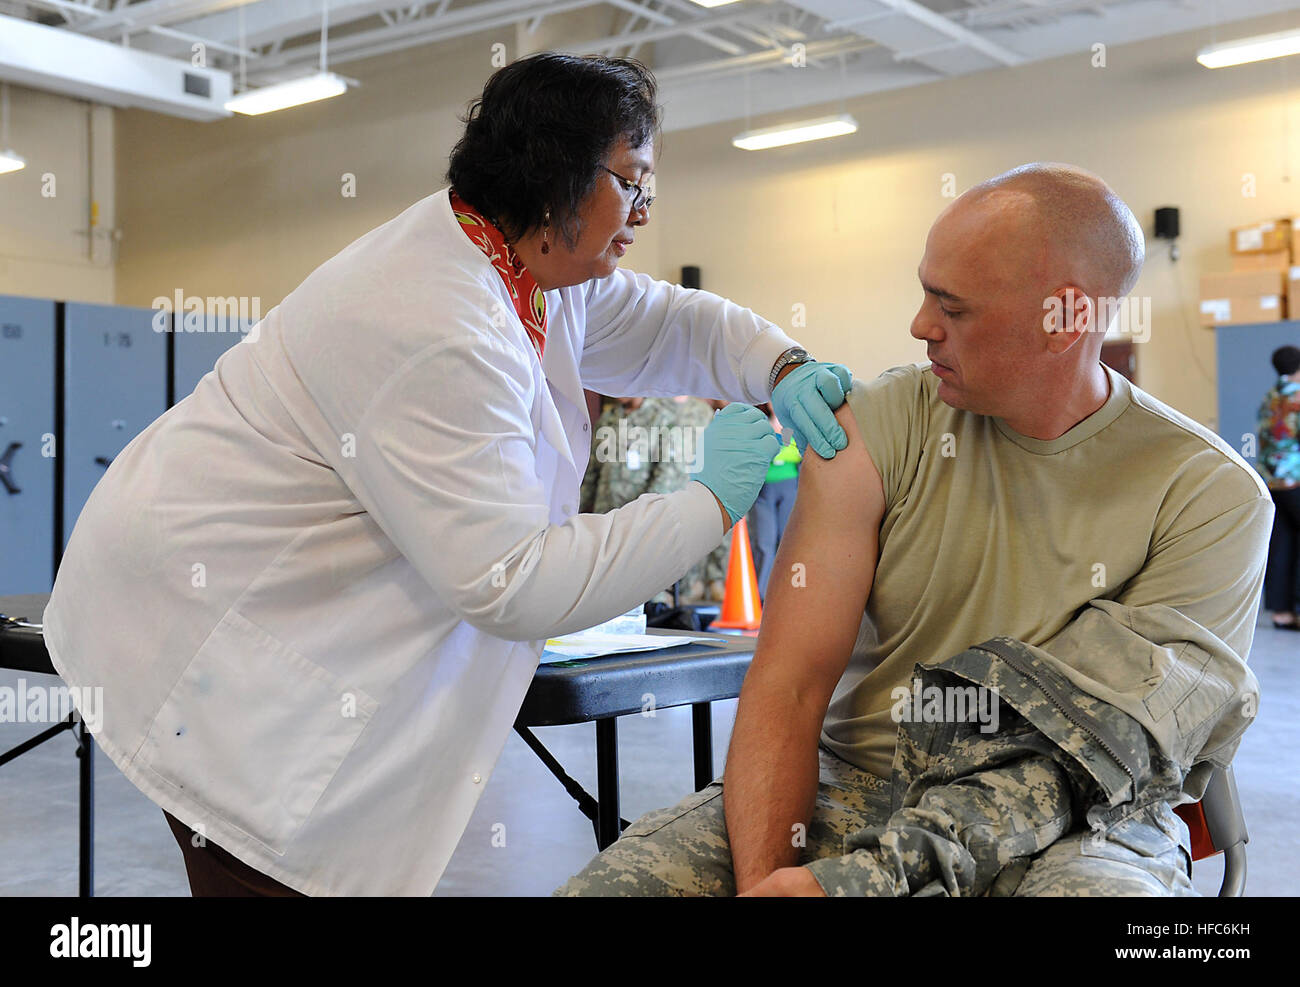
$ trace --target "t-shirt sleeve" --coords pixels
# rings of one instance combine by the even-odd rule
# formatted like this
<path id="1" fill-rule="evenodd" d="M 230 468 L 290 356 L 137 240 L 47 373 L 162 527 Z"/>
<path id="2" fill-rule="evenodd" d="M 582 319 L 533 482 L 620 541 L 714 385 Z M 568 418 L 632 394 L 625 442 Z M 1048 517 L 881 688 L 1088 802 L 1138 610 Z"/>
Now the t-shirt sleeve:
<path id="1" fill-rule="evenodd" d="M 1078 686 L 1134 715 L 1150 730 L 1166 753 L 1186 769 L 1202 762 L 1223 766 L 1229 763 L 1258 706 L 1258 683 L 1246 664 L 1253 637 L 1273 512 L 1271 500 L 1259 494 L 1209 518 L 1184 516 L 1154 540 L 1146 566 L 1126 583 L 1114 599 L 1096 598 L 1041 648 L 1065 665 L 1065 672 Z M 1194 799 L 1201 795 L 1209 773 L 1202 769 L 1183 784 Z"/>
<path id="2" fill-rule="evenodd" d="M 916 473 L 924 440 L 926 397 L 922 368 L 912 364 L 888 369 L 873 380 L 854 379 L 847 398 L 869 454 L 881 477 L 886 511 L 905 496 Z"/>

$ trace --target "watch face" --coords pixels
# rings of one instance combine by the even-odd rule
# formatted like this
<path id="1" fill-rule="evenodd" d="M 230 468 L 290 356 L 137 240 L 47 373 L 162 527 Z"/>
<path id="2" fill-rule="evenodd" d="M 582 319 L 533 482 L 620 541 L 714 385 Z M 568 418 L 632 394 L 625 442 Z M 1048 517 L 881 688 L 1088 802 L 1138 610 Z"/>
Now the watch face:
<path id="1" fill-rule="evenodd" d="M 775 379 L 785 367 L 811 361 L 811 357 L 806 350 L 797 347 L 789 350 L 778 360 L 769 379 L 771 386 L 775 386 Z"/>

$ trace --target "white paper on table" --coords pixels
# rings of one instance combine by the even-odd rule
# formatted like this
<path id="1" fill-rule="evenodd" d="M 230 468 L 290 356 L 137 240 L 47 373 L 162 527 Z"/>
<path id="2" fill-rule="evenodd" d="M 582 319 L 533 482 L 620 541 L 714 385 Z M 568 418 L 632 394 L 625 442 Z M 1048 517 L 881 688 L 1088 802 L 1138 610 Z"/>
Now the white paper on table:
<path id="1" fill-rule="evenodd" d="M 581 631 L 573 634 L 547 640 L 541 662 L 547 662 L 619 653 L 659 650 L 688 644 L 699 643 L 720 645 L 725 643 L 714 638 L 689 635 L 661 635 L 610 633 L 589 631 Z"/>

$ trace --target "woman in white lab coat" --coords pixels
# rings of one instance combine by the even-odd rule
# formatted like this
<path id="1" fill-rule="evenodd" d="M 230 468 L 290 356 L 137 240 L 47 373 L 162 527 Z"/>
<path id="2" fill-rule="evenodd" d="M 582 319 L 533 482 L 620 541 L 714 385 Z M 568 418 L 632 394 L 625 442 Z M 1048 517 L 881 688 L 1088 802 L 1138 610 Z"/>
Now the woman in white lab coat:
<path id="1" fill-rule="evenodd" d="M 618 261 L 648 218 L 658 116 L 653 79 L 636 62 L 545 54 L 500 69 L 470 112 L 444 188 L 357 240 L 316 270 L 203 378 L 194 393 L 148 427 L 114 460 L 78 519 L 43 619 L 52 663 L 71 686 L 103 687 L 104 721 L 96 740 L 122 771 L 175 822 L 195 894 L 431 894 L 501 753 L 547 637 L 594 625 L 655 595 L 703 557 L 753 502 L 779 441 L 757 410 L 729 405 L 706 430 L 700 480 L 671 495 L 647 495 L 608 515 L 575 514 L 590 441 L 583 386 L 611 394 L 694 394 L 754 404 L 769 400 L 826 457 L 845 441 L 833 414 L 850 382 L 844 368 L 812 362 L 777 326 L 722 298 L 618 270 Z"/>

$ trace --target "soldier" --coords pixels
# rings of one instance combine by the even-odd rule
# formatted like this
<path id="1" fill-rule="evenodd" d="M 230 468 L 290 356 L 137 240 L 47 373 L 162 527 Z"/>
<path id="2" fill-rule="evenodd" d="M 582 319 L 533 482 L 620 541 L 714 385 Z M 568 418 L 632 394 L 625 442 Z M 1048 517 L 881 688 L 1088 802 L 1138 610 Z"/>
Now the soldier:
<path id="1" fill-rule="evenodd" d="M 713 409 L 703 400 L 683 396 L 674 398 L 625 397 L 607 401 L 592 433 L 591 455 L 582 485 L 580 504 L 583 513 L 605 513 L 629 503 L 646 493 L 669 494 L 686 486 L 695 468 L 699 437 L 712 418 Z M 679 584 L 679 603 L 721 601 L 732 534 L 730 528 L 721 543 L 682 577 Z M 671 603 L 671 594 L 668 589 L 652 598 L 658 602 Z"/>
<path id="2" fill-rule="evenodd" d="M 929 366 L 900 366 L 850 390 L 838 417 L 850 441 L 831 463 L 809 454 L 801 468 L 799 497 L 775 564 L 781 573 L 799 565 L 802 580 L 773 579 L 756 651 L 741 693 L 724 778 L 668 809 L 644 816 L 561 890 L 565 894 L 931 895 L 1192 895 L 1188 833 L 1171 806 L 1201 798 L 1213 768 L 1228 765 L 1257 707 L 1258 685 L 1245 661 L 1253 639 L 1273 507 L 1260 476 L 1220 438 L 1100 364 L 1103 300 L 1127 297 L 1141 273 L 1143 230 L 1123 201 L 1096 176 L 1066 165 L 1032 163 L 982 183 L 953 202 L 932 226 L 917 274 L 926 295 L 910 332 L 928 345 Z M 999 723 L 988 733 L 928 701 L 920 718 L 900 719 L 895 692 L 918 688 L 995 690 Z"/>

